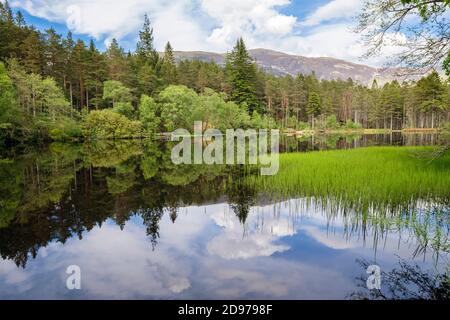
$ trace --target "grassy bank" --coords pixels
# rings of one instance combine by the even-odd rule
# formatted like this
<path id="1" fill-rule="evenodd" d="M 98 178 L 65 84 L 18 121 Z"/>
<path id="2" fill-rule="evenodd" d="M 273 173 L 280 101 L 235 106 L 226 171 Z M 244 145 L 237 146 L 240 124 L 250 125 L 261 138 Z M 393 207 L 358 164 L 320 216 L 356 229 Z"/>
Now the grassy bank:
<path id="1" fill-rule="evenodd" d="M 331 205 L 337 208 L 348 208 L 363 211 L 376 209 L 384 212 L 410 208 L 416 204 L 419 199 L 448 205 L 450 197 L 450 153 L 430 162 L 429 153 L 432 149 L 427 147 L 375 147 L 341 151 L 325 151 L 309 153 L 293 153 L 280 155 L 280 170 L 277 175 L 265 177 L 249 177 L 247 183 L 276 198 L 311 197 L 321 200 L 324 205 Z"/>

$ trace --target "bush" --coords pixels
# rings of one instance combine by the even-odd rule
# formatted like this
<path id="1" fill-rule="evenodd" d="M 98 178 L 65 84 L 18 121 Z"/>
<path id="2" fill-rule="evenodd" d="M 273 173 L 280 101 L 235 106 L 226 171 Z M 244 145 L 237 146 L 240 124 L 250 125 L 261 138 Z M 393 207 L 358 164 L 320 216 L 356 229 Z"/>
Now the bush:
<path id="1" fill-rule="evenodd" d="M 142 136 L 142 124 L 138 121 L 131 121 L 124 116 L 109 109 L 98 111 L 92 111 L 85 117 L 83 125 L 83 135 L 86 137 L 96 139 L 116 139 L 137 138 Z"/>
<path id="2" fill-rule="evenodd" d="M 184 86 L 177 86 L 171 85 L 158 94 L 159 107 L 161 111 L 161 120 L 164 125 L 164 129 L 169 132 L 171 132 L 179 128 L 188 129 L 193 127 L 193 123 L 191 119 L 193 110 L 195 108 L 200 104 L 199 97 L 195 91 Z"/>
<path id="3" fill-rule="evenodd" d="M 134 119 L 134 109 L 131 103 L 127 102 L 120 102 L 116 103 L 113 109 L 113 111 L 114 111 L 122 115 L 123 115 L 129 119 Z"/>
<path id="4" fill-rule="evenodd" d="M 213 128 L 221 130 L 223 132 L 227 129 L 243 128 L 242 129 L 255 125 L 259 126 L 263 120 L 260 115 L 255 115 L 253 123 L 248 113 L 246 105 L 238 105 L 232 102 L 226 102 L 221 94 L 219 94 L 210 89 L 206 89 L 203 95 L 198 96 L 198 102 L 194 107 L 189 117 L 191 125 L 191 128 L 194 121 L 202 121 L 207 128 Z"/>
<path id="5" fill-rule="evenodd" d="M 52 140 L 57 141 L 63 141 L 79 139 L 83 137 L 82 131 L 80 125 L 70 118 L 61 119 L 54 123 L 52 122 L 48 123 L 49 129 L 49 135 Z"/>
<path id="6" fill-rule="evenodd" d="M 310 128 L 309 124 L 305 122 L 299 121 L 297 125 L 297 129 L 300 130 L 309 130 Z"/>
<path id="7" fill-rule="evenodd" d="M 249 127 L 253 129 L 276 129 L 277 127 L 275 120 L 270 117 L 266 115 L 261 115 L 256 111 L 254 111 L 251 117 Z"/>
<path id="8" fill-rule="evenodd" d="M 325 128 L 328 129 L 338 129 L 340 128 L 340 124 L 335 115 L 329 115 L 325 120 Z"/>
<path id="9" fill-rule="evenodd" d="M 288 128 L 295 129 L 299 128 L 298 127 L 298 119 L 294 116 L 292 116 L 288 118 L 288 122 L 287 124 Z"/>
<path id="10" fill-rule="evenodd" d="M 347 120 L 347 121 L 344 127 L 347 129 L 360 129 L 361 127 L 361 125 L 352 121 L 353 120 Z"/>
<path id="11" fill-rule="evenodd" d="M 153 98 L 146 95 L 142 95 L 140 102 L 139 109 L 139 118 L 141 122 L 147 136 L 151 136 L 155 134 L 159 130 L 160 118 L 156 117 L 157 110 L 157 106 Z"/>

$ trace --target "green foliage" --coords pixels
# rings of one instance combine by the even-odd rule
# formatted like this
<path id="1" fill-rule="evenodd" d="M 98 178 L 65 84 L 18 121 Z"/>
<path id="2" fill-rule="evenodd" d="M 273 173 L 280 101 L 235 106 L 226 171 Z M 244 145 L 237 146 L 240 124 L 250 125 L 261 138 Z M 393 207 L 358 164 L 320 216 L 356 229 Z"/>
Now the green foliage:
<path id="1" fill-rule="evenodd" d="M 162 69 L 162 74 L 164 79 L 164 83 L 167 85 L 176 84 L 177 82 L 177 70 L 175 62 L 175 58 L 173 53 L 173 49 L 170 43 L 171 42 L 167 42 L 165 49 L 163 60 Z"/>
<path id="2" fill-rule="evenodd" d="M 98 51 L 93 40 L 88 43 L 74 39 L 70 32 L 64 37 L 52 29 L 41 31 L 26 24 L 20 12 L 15 13 L 5 5 L 0 18 L 0 60 L 6 61 L 8 76 L 1 66 L 0 126 L 1 136 L 21 140 L 45 139 L 66 140 L 80 137 L 80 118 L 88 117 L 90 111 L 112 106 L 112 112 L 122 115 L 138 127 L 138 123 L 130 120 L 140 120 L 145 133 L 137 131 L 130 135 L 150 135 L 156 132 L 184 128 L 191 130 L 194 120 L 202 120 L 205 128 L 262 128 L 287 127 L 306 129 L 308 120 L 320 129 L 337 127 L 337 123 L 350 123 L 352 127 L 401 129 L 407 127 L 442 127 L 446 123 L 449 110 L 449 83 L 441 82 L 436 72 L 415 83 L 411 82 L 398 83 L 394 81 L 381 87 L 375 81 L 371 89 L 351 80 L 319 80 L 315 75 L 273 76 L 258 68 L 246 48 L 244 41 L 240 38 L 222 66 L 214 62 L 203 62 L 202 58 L 190 60 L 175 57 L 174 50 L 168 41 L 163 57 L 155 50 L 153 29 L 146 15 L 135 53 L 126 53 L 115 38 L 104 53 Z M 432 26 L 434 19 L 441 16 L 449 2 L 429 3 L 417 0 L 393 1 L 371 1 L 371 8 L 389 18 L 391 13 L 385 9 L 398 8 L 398 13 L 420 15 L 427 27 Z M 442 58 L 447 73 L 450 57 L 447 50 Z M 410 5 L 417 6 L 418 10 L 407 11 Z M 135 99 L 144 95 L 148 97 L 141 101 Z M 366 15 L 366 21 L 372 16 Z"/>
<path id="3" fill-rule="evenodd" d="M 267 120 L 266 118 L 262 116 L 256 111 L 255 110 L 251 116 L 250 123 L 251 128 L 259 129 L 260 128 L 268 128 L 267 125 L 268 125 Z"/>
<path id="4" fill-rule="evenodd" d="M 191 120 L 192 110 L 201 103 L 198 96 L 194 91 L 183 86 L 169 86 L 158 95 L 158 101 L 160 104 L 161 116 L 161 120 L 166 131 L 171 132 L 177 129 L 182 128 L 189 130 L 193 127 L 193 123 Z"/>
<path id="5" fill-rule="evenodd" d="M 298 119 L 294 116 L 292 116 L 288 118 L 287 125 L 288 128 L 297 129 L 298 127 Z"/>
<path id="6" fill-rule="evenodd" d="M 315 92 L 311 92 L 309 95 L 308 100 L 308 102 L 306 111 L 308 115 L 312 116 L 316 116 L 320 114 L 321 110 L 321 100 L 319 94 Z"/>
<path id="7" fill-rule="evenodd" d="M 144 18 L 144 22 L 143 29 L 139 33 L 139 40 L 137 44 L 136 53 L 138 57 L 142 62 L 143 64 L 147 63 L 154 67 L 158 62 L 159 56 L 154 47 L 153 43 L 154 39 L 153 34 L 153 29 L 151 26 L 150 21 L 147 14 L 145 14 Z"/>
<path id="8" fill-rule="evenodd" d="M 245 106 L 239 105 L 233 102 L 226 102 L 222 95 L 218 94 L 211 90 L 205 90 L 205 93 L 199 97 L 199 103 L 194 109 L 191 117 L 192 121 L 203 121 L 205 128 L 213 128 L 221 130 L 223 133 L 226 129 L 235 128 L 245 128 L 249 126 L 250 121 L 250 117 L 247 112 Z"/>
<path id="9" fill-rule="evenodd" d="M 298 121 L 297 129 L 300 130 L 309 130 L 310 128 L 309 124 L 306 122 L 304 122 L 300 121 L 299 123 Z"/>
<path id="10" fill-rule="evenodd" d="M 361 127 L 361 125 L 356 123 L 351 120 L 348 120 L 345 125 L 344 128 L 349 129 L 360 129 Z"/>
<path id="11" fill-rule="evenodd" d="M 380 53 L 382 48 L 392 46 L 392 41 L 385 36 L 392 33 L 402 34 L 405 38 L 402 44 L 400 52 L 390 57 L 390 61 L 401 67 L 405 67 L 415 72 L 422 72 L 441 64 L 447 55 L 449 50 L 448 23 L 448 10 L 450 6 L 450 0 L 402 0 L 398 1 L 388 0 L 365 0 L 362 6 L 361 12 L 358 16 L 358 25 L 356 29 L 363 37 L 367 49 L 364 57 L 374 56 Z"/>
<path id="12" fill-rule="evenodd" d="M 447 107 L 445 99 L 446 92 L 445 87 L 441 81 L 439 74 L 435 70 L 429 75 L 419 80 L 417 84 L 416 91 L 417 97 L 419 101 L 421 108 L 424 112 L 443 110 Z"/>
<path id="13" fill-rule="evenodd" d="M 158 107 L 153 98 L 146 95 L 142 95 L 140 102 L 139 109 L 139 118 L 145 131 L 147 136 L 152 136 L 157 133 L 160 125 L 160 120 L 157 116 Z"/>
<path id="14" fill-rule="evenodd" d="M 230 96 L 233 101 L 239 104 L 246 104 L 251 115 L 253 111 L 261 111 L 261 103 L 258 101 L 256 89 L 256 77 L 257 79 L 256 67 L 246 48 L 245 44 L 242 38 L 239 38 L 232 52 L 226 56 L 226 71 L 231 92 Z"/>
<path id="15" fill-rule="evenodd" d="M 443 68 L 445 72 L 448 77 L 448 82 L 450 82 L 450 50 L 449 53 L 448 53 L 446 58 L 443 63 Z"/>
<path id="16" fill-rule="evenodd" d="M 115 167 L 115 175 L 106 178 L 108 191 L 109 193 L 114 195 L 121 194 L 127 191 L 131 188 L 136 184 L 136 175 L 135 171 L 136 169 L 134 164 L 124 163 Z"/>
<path id="17" fill-rule="evenodd" d="M 337 119 L 335 115 L 329 115 L 325 120 L 325 125 L 326 129 L 338 129 L 340 126 L 340 124 Z"/>
<path id="18" fill-rule="evenodd" d="M 68 141 L 76 139 L 80 140 L 83 138 L 83 134 L 82 129 L 80 124 L 72 119 L 68 118 L 63 118 L 65 119 L 61 119 L 56 123 L 52 123 L 48 129 L 50 138 L 54 141 Z"/>
<path id="19" fill-rule="evenodd" d="M 326 151 L 310 153 L 293 153 L 280 155 L 280 170 L 277 175 L 266 177 L 249 177 L 248 184 L 257 188 L 261 191 L 279 198 L 287 198 L 312 197 L 323 200 L 322 206 L 333 203 L 338 206 L 343 206 L 348 210 L 352 209 L 359 214 L 365 214 L 371 210 L 385 214 L 395 212 L 404 213 L 404 210 L 411 209 L 418 200 L 429 201 L 437 205 L 447 203 L 450 195 L 450 179 L 448 179 L 450 167 L 450 154 L 448 153 L 430 165 L 430 158 L 413 156 L 419 154 L 427 154 L 433 148 L 425 147 L 373 147 L 359 149 Z"/>
<path id="20" fill-rule="evenodd" d="M 445 7 L 450 5 L 450 0 L 433 1 L 417 0 L 401 0 L 401 3 L 405 5 L 409 4 L 413 5 L 417 8 L 420 15 L 423 21 L 427 21 L 433 13 L 439 12 L 443 9 L 441 8 L 443 7 L 445 11 Z"/>
<path id="21" fill-rule="evenodd" d="M 151 95 L 155 94 L 158 90 L 160 86 L 161 79 L 158 71 L 154 67 L 147 63 L 139 67 L 139 70 L 137 74 L 137 86 L 139 93 L 144 94 Z"/>
<path id="22" fill-rule="evenodd" d="M 395 117 L 397 118 L 402 111 L 403 103 L 400 86 L 397 81 L 393 81 L 384 85 L 381 91 L 380 103 L 382 112 L 390 117 Z"/>
<path id="23" fill-rule="evenodd" d="M 112 101 L 112 106 L 115 107 L 117 103 L 131 103 L 132 99 L 132 95 L 130 89 L 129 89 L 123 85 L 120 81 L 111 80 L 104 82 L 104 88 L 103 99 Z"/>
<path id="24" fill-rule="evenodd" d="M 0 61 L 0 140 L 4 137 L 8 135 L 8 131 L 12 130 L 13 123 L 17 123 L 19 114 L 17 103 L 15 97 L 15 91 L 11 80 L 6 71 L 4 64 Z"/>
<path id="25" fill-rule="evenodd" d="M 42 79 L 41 88 L 42 92 L 41 99 L 43 100 L 37 103 L 41 105 L 41 109 L 48 114 L 53 121 L 67 116 L 71 113 L 70 104 L 66 99 L 63 92 L 57 85 L 54 79 L 50 78 Z"/>
<path id="26" fill-rule="evenodd" d="M 99 111 L 92 111 L 85 117 L 83 125 L 83 133 L 86 137 L 96 139 L 116 139 L 137 138 L 141 136 L 141 132 L 142 130 L 140 122 L 130 120 L 124 116 L 111 110 L 106 109 Z"/>
<path id="27" fill-rule="evenodd" d="M 112 41 L 110 45 L 107 49 L 105 54 L 106 58 L 107 66 L 108 79 L 117 81 L 128 84 L 133 80 L 133 76 L 131 76 L 132 70 L 131 66 L 132 62 L 126 55 L 124 51 L 120 46 L 116 39 L 112 39 Z"/>
<path id="28" fill-rule="evenodd" d="M 22 195 L 23 171 L 13 161 L 5 159 L 0 159 L 0 177 L 1 175 L 0 184 L 0 229 L 8 226 L 9 224 L 14 218 L 21 201 Z"/>
<path id="29" fill-rule="evenodd" d="M 163 62 L 158 53 L 155 49 L 154 46 L 153 28 L 151 26 L 150 21 L 147 15 L 145 15 L 143 28 L 139 33 L 139 39 L 136 50 L 136 58 L 134 62 L 134 66 L 137 76 L 137 83 L 138 95 L 146 94 L 148 95 L 152 95 L 158 92 L 163 82 L 162 67 Z"/>
<path id="30" fill-rule="evenodd" d="M 115 104 L 115 108 L 114 106 L 113 111 L 123 115 L 129 119 L 133 119 L 135 111 L 131 103 L 129 102 L 118 102 L 116 103 Z"/>

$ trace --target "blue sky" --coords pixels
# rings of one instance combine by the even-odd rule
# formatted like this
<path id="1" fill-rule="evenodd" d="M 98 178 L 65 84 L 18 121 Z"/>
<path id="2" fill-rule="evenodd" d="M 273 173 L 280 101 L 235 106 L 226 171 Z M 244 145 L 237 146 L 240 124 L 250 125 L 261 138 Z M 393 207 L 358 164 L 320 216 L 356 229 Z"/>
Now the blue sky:
<path id="1" fill-rule="evenodd" d="M 354 18 L 360 11 L 362 0 L 319 0 L 315 1 L 297 0 L 131 0 L 125 1 L 111 0 L 9 0 L 14 10 L 21 10 L 25 15 L 27 22 L 41 29 L 52 27 L 64 35 L 70 29 L 75 36 L 87 40 L 92 36 L 101 50 L 116 37 L 126 50 L 134 50 L 139 29 L 142 25 L 144 13 L 148 13 L 154 27 L 155 45 L 159 51 L 163 49 L 166 42 L 170 41 L 175 50 L 200 50 L 218 52 L 224 52 L 231 49 L 237 37 L 243 36 L 249 48 L 266 48 L 306 56 L 327 56 L 374 65 L 382 64 L 382 60 L 376 58 L 369 61 L 359 60 L 364 50 L 358 42 L 358 36 L 353 33 Z"/>

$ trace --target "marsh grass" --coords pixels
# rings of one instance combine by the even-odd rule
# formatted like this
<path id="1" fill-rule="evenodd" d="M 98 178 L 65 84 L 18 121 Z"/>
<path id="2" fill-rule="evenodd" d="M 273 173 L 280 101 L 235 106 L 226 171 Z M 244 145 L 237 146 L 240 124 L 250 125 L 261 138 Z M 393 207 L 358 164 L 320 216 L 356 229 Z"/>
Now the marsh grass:
<path id="1" fill-rule="evenodd" d="M 427 248 L 432 248 L 434 252 L 450 252 L 449 236 L 450 232 L 450 152 L 439 158 L 433 159 L 433 147 L 372 147 L 357 149 L 284 154 L 280 154 L 280 170 L 276 176 L 264 176 L 248 175 L 244 183 L 275 201 L 282 201 L 296 198 L 304 208 L 296 208 L 299 213 L 311 209 L 326 215 L 328 221 L 331 225 L 335 219 L 344 222 L 344 232 L 348 238 L 355 236 L 362 237 L 371 236 L 375 247 L 391 232 L 407 233 L 416 246 L 414 255 L 425 254 Z"/>
<path id="2" fill-rule="evenodd" d="M 324 151 L 308 153 L 280 154 L 280 169 L 277 175 L 265 177 L 255 176 L 248 176 L 245 182 L 277 200 L 302 197 L 311 197 L 321 202 L 325 207 L 333 207 L 337 210 L 356 210 L 364 213 L 374 211 L 384 212 L 409 211 L 414 209 L 419 200 L 435 205 L 448 205 L 450 196 L 450 152 L 431 162 L 428 156 L 433 149 L 429 147 L 373 147 L 349 150 Z"/>

